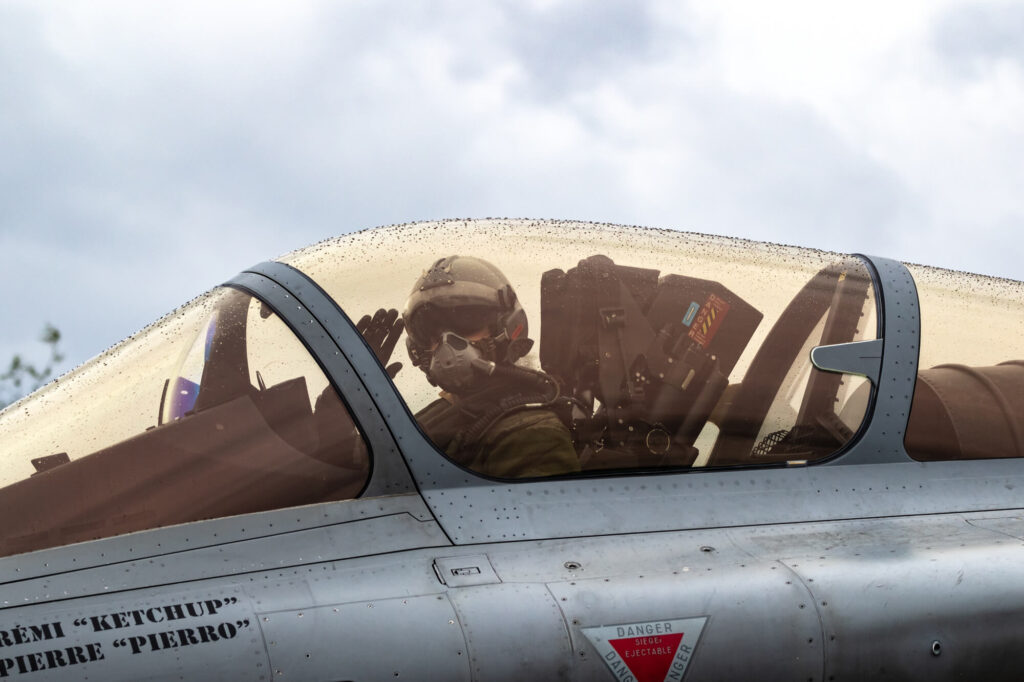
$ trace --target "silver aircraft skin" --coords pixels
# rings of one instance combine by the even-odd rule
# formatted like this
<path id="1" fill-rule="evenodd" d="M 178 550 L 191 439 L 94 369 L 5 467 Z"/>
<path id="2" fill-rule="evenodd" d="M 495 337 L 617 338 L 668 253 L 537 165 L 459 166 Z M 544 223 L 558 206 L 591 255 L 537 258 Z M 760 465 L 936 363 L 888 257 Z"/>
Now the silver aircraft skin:
<path id="1" fill-rule="evenodd" d="M 688 680 L 1020 680 L 1024 663 L 1024 458 L 915 462 L 904 448 L 922 339 L 918 290 L 907 266 L 890 259 L 863 256 L 877 304 L 877 338 L 813 350 L 815 367 L 868 377 L 872 394 L 862 425 L 838 454 L 817 464 L 618 472 L 514 481 L 483 476 L 446 460 L 423 432 L 393 382 L 351 321 L 368 310 L 343 310 L 314 278 L 283 262 L 262 263 L 229 280 L 227 287 L 253 296 L 288 325 L 342 396 L 368 442 L 374 463 L 358 497 L 179 524 L 14 553 L 0 559 L 0 679 L 57 680 L 185 679 L 366 681 L 371 680 Z M 18 529 L 26 514 L 0 495 L 5 526 Z"/>

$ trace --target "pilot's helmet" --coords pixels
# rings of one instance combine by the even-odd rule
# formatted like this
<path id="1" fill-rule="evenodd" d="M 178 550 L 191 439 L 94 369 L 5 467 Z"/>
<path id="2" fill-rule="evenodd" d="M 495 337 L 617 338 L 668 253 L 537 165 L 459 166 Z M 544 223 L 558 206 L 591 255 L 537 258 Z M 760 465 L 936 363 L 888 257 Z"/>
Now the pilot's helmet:
<path id="1" fill-rule="evenodd" d="M 498 363 L 513 363 L 527 353 L 533 344 L 528 338 L 527 317 L 509 281 L 497 267 L 483 259 L 464 256 L 450 256 L 436 261 L 416 281 L 403 312 L 407 334 L 406 341 L 410 359 L 434 381 L 430 368 L 433 352 L 447 332 L 465 340 L 478 350 L 483 358 Z"/>

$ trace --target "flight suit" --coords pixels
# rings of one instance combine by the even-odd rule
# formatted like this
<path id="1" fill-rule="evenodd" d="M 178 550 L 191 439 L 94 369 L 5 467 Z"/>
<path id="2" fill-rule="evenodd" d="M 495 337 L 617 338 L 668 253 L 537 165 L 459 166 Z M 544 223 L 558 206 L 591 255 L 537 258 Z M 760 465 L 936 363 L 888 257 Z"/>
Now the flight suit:
<path id="1" fill-rule="evenodd" d="M 418 413 L 416 417 L 425 432 L 455 462 L 481 474 L 501 478 L 524 478 L 549 476 L 580 471 L 580 465 L 568 429 L 552 410 L 542 408 L 524 408 L 511 411 L 499 417 L 477 438 L 470 443 L 467 434 L 489 408 L 497 404 L 494 390 L 461 397 L 444 394 Z"/>

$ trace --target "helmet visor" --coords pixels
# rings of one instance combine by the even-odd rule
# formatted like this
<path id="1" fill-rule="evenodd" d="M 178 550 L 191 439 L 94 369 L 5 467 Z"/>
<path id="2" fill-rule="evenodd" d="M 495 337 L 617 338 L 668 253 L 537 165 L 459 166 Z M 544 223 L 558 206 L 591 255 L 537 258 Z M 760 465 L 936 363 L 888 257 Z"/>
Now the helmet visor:
<path id="1" fill-rule="evenodd" d="M 494 332 L 492 328 L 498 313 L 493 307 L 481 306 L 442 307 L 431 304 L 424 304 L 413 311 L 406 321 L 406 330 L 414 341 L 425 346 L 438 342 L 445 331 L 450 331 L 467 338 L 485 330 L 489 335 Z"/>

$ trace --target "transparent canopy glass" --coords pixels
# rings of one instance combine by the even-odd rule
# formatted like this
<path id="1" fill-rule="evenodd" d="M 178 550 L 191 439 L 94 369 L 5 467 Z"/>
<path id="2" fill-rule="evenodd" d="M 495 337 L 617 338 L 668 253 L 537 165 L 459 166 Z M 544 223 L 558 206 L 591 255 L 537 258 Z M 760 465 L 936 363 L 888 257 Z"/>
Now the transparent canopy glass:
<path id="1" fill-rule="evenodd" d="M 877 338 L 874 290 L 864 263 L 838 254 L 704 235 L 597 224 L 548 221 L 487 220 L 428 223 L 367 231 L 330 240 L 286 256 L 284 260 L 316 280 L 355 321 L 380 309 L 407 310 L 421 298 L 414 286 L 429 269 L 425 286 L 447 303 L 434 305 L 435 329 L 447 326 L 464 335 L 472 324 L 458 324 L 459 300 L 479 307 L 487 302 L 486 286 L 472 295 L 457 261 L 439 260 L 454 256 L 482 259 L 503 273 L 526 317 L 523 334 L 537 342 L 516 365 L 556 377 L 558 398 L 536 383 L 533 408 L 500 395 L 442 392 L 420 371 L 436 359 L 422 343 L 408 344 L 415 358 L 398 350 L 388 361 L 406 364 L 393 379 L 409 408 L 438 447 L 459 464 L 499 479 L 586 471 L 763 464 L 821 459 L 841 449 L 860 427 L 871 391 L 864 378 L 819 371 L 810 364 L 809 353 L 814 346 Z M 559 464 L 547 468 L 523 461 L 523 452 L 558 458 Z M 508 404 L 507 416 L 478 403 Z M 558 447 L 538 444 L 540 438 L 563 439 Z M 578 461 L 563 454 L 570 439 Z M 520 435 L 536 428 L 545 433 L 532 438 Z"/>
<path id="2" fill-rule="evenodd" d="M 1024 457 L 1024 283 L 924 266 L 909 265 L 918 290 L 921 313 L 921 340 L 919 369 L 905 445 L 910 456 L 922 460 L 943 460 Z"/>
<path id="3" fill-rule="evenodd" d="M 0 473 L 0 511 L 6 520 L 0 532 L 0 556 L 179 523 L 357 496 L 369 472 L 369 456 L 352 418 L 316 362 L 288 327 L 257 299 L 234 289 L 219 289 L 201 297 L 0 414 L 0 441 L 3 445 Z"/>

